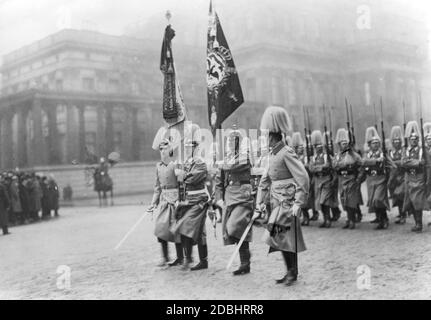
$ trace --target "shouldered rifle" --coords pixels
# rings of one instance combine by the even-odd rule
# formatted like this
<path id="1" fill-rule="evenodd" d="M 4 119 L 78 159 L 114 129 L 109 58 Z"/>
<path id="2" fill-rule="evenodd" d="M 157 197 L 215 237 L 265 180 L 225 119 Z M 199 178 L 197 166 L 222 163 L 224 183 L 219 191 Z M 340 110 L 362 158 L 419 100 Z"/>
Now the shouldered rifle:
<path id="1" fill-rule="evenodd" d="M 404 121 L 403 125 L 404 139 L 404 147 L 407 151 L 408 147 L 408 139 L 406 135 L 406 128 L 407 124 L 406 117 L 406 110 L 405 103 L 403 100 L 403 111 Z"/>
<path id="2" fill-rule="evenodd" d="M 332 118 L 332 114 L 331 109 L 334 107 L 330 106 L 332 107 L 329 110 L 329 115 L 328 113 L 329 119 L 329 138 L 331 145 L 331 155 L 334 156 L 335 154 L 334 146 L 333 141 L 333 133 Z"/>
<path id="3" fill-rule="evenodd" d="M 311 126 L 310 121 L 309 110 L 307 107 L 306 111 L 307 115 L 308 133 L 309 144 L 309 148 L 308 162 L 308 164 L 310 159 L 313 155 L 314 151 L 313 152 L 313 147 L 311 141 Z"/>
<path id="4" fill-rule="evenodd" d="M 419 92 L 419 100 L 420 120 L 420 127 L 421 133 L 422 153 L 422 158 L 424 162 L 425 172 L 427 171 L 427 165 L 428 167 L 427 158 L 427 152 L 425 142 L 424 130 L 423 126 L 423 122 L 422 105 L 421 92 Z M 426 173 L 424 174 L 425 184 L 427 183 L 427 175 Z"/>
<path id="5" fill-rule="evenodd" d="M 308 138 L 307 121 L 306 112 L 305 110 L 305 106 L 303 106 L 304 125 L 304 132 L 305 136 L 306 148 L 305 152 L 306 152 L 307 161 L 309 164 L 310 160 L 309 145 L 310 142 Z"/>
<path id="6" fill-rule="evenodd" d="M 326 147 L 325 145 L 326 151 L 326 153 L 330 169 L 332 169 L 332 164 L 331 153 L 329 147 L 329 142 L 330 144 L 329 138 L 327 133 L 326 116 L 326 108 L 324 104 L 323 106 L 323 112 L 324 130 L 325 141 Z M 332 142 L 331 140 L 331 144 L 332 146 Z"/>
<path id="7" fill-rule="evenodd" d="M 355 133 L 354 124 L 353 111 L 351 103 L 350 105 L 350 110 L 351 124 L 352 136 L 352 140 L 353 148 L 356 144 L 356 140 Z"/>
<path id="8" fill-rule="evenodd" d="M 373 103 L 374 111 L 374 122 L 375 122 L 374 126 L 377 131 L 378 129 L 378 123 L 377 119 L 376 108 L 375 103 Z"/>
<path id="9" fill-rule="evenodd" d="M 353 147 L 353 141 L 351 129 L 350 123 L 349 110 L 347 98 L 345 98 L 346 115 L 347 117 L 347 126 L 349 142 L 349 146 L 352 147 Z"/>
<path id="10" fill-rule="evenodd" d="M 384 159 L 383 164 L 383 169 L 385 174 L 387 175 L 388 173 L 386 169 L 387 154 L 386 143 L 384 128 L 384 123 L 383 118 L 384 120 L 383 113 L 383 104 L 382 97 L 380 97 L 381 124 L 382 145 L 382 150 Z"/>

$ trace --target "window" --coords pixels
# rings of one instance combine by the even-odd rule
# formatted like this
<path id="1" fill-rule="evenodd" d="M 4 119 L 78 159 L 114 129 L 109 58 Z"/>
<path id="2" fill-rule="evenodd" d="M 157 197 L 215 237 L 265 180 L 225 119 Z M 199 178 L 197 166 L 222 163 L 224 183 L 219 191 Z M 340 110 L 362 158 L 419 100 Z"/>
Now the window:
<path id="1" fill-rule="evenodd" d="M 57 79 L 55 83 L 55 87 L 57 91 L 63 91 L 63 80 L 61 79 Z"/>
<path id="2" fill-rule="evenodd" d="M 122 132 L 117 131 L 114 135 L 114 151 L 116 152 L 120 152 L 120 150 L 122 142 Z"/>
<path id="3" fill-rule="evenodd" d="M 82 81 L 83 90 L 90 91 L 94 91 L 95 89 L 95 82 L 93 78 L 83 78 Z"/>
<path id="4" fill-rule="evenodd" d="M 109 79 L 109 84 L 108 88 L 109 92 L 114 92 L 112 93 L 119 92 L 119 80 L 117 79 Z"/>

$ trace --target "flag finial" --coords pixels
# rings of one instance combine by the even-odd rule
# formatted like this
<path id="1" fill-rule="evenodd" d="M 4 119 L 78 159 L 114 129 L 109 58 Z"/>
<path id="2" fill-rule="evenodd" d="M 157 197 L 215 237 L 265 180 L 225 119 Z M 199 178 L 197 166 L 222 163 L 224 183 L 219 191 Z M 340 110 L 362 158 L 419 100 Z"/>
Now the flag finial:
<path id="1" fill-rule="evenodd" d="M 168 9 L 165 15 L 165 16 L 168 21 L 169 24 L 172 17 L 172 15 L 170 11 Z"/>

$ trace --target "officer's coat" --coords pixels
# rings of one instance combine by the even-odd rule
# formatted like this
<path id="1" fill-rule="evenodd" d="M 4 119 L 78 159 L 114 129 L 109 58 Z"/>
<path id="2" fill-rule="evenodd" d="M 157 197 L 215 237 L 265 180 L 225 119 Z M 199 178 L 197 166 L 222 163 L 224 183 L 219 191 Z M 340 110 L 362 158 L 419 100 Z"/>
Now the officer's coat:
<path id="1" fill-rule="evenodd" d="M 394 149 L 389 152 L 389 157 L 395 166 L 395 167 L 390 170 L 390 174 L 388 184 L 388 188 L 392 199 L 392 203 L 393 207 L 400 207 L 402 210 L 404 200 L 405 192 L 405 172 L 401 165 L 401 161 L 403 154 L 403 149 L 396 150 Z"/>
<path id="2" fill-rule="evenodd" d="M 154 233 L 157 238 L 167 241 L 179 243 L 181 240 L 179 235 L 174 236 L 170 231 L 170 227 L 175 223 L 175 203 L 178 199 L 178 188 L 177 179 L 175 175 L 175 163 L 171 161 L 168 165 L 161 161 L 156 166 L 156 177 L 153 196 L 151 205 L 157 207 L 155 211 L 155 229 Z"/>
<path id="3" fill-rule="evenodd" d="M 331 207 L 337 207 L 338 205 L 336 200 L 338 195 L 337 192 L 337 181 L 334 177 L 331 171 L 330 164 L 328 160 L 328 156 L 323 153 L 321 154 L 317 154 L 312 157 L 309 167 L 309 171 L 313 174 L 313 178 L 315 205 L 316 210 L 322 210 L 321 207 L 323 205 Z"/>
<path id="4" fill-rule="evenodd" d="M 226 209 L 223 214 L 222 226 L 224 245 L 230 245 L 235 244 L 242 236 L 253 215 L 254 201 L 252 194 L 253 190 L 250 182 L 251 164 L 247 155 L 239 158 L 239 161 L 230 154 L 222 166 L 216 177 L 216 193 L 215 195 L 216 201 L 223 200 L 223 195 L 225 201 Z M 252 228 L 245 239 L 249 243 L 252 239 Z M 223 170 L 224 179 L 222 179 L 222 170 Z M 223 189 L 225 190 L 224 196 Z"/>
<path id="5" fill-rule="evenodd" d="M 404 202 L 404 209 L 405 211 L 413 207 L 413 209 L 418 211 L 423 210 L 426 198 L 426 189 L 425 178 L 426 172 L 423 165 L 420 163 L 422 156 L 422 148 L 418 147 L 412 147 L 407 150 L 403 157 L 402 164 L 403 168 L 406 170 L 405 179 L 406 186 Z"/>
<path id="6" fill-rule="evenodd" d="M 388 211 L 390 209 L 388 197 L 387 177 L 386 177 L 383 165 L 383 162 L 378 162 L 377 160 L 383 157 L 382 153 L 380 150 L 376 152 L 369 151 L 364 157 L 363 160 L 363 165 L 364 171 L 367 176 L 366 180 L 368 196 L 368 200 L 367 205 L 369 208 L 369 213 L 375 213 L 377 209 L 384 208 Z"/>
<path id="7" fill-rule="evenodd" d="M 294 230 L 291 204 L 288 200 L 289 196 L 287 188 L 292 184 L 296 184 L 296 192 L 293 202 L 300 208 L 304 207 L 308 199 L 308 194 L 310 186 L 309 176 L 303 164 L 293 150 L 281 141 L 271 150 L 268 169 L 262 177 L 259 187 L 257 198 L 257 203 L 261 204 L 267 193 L 270 193 L 271 212 L 268 223 L 267 228 L 264 233 L 264 240 L 273 250 L 277 250 L 295 252 L 295 232 L 297 236 L 297 253 L 306 250 L 301 228 L 299 221 L 300 209 L 297 213 L 296 226 L 296 230 Z M 280 227 L 284 232 L 273 233 L 275 227 Z"/>
<path id="8" fill-rule="evenodd" d="M 339 153 L 335 156 L 333 164 L 335 170 L 336 169 L 338 173 L 339 190 L 341 203 L 345 211 L 346 208 L 357 209 L 358 206 L 362 204 L 362 197 L 360 188 L 361 186 L 361 182 L 359 174 L 359 169 L 361 165 L 361 157 L 357 153 L 352 150 L 347 151 Z"/>
<path id="9" fill-rule="evenodd" d="M 208 175 L 207 164 L 200 158 L 190 158 L 184 165 L 185 176 L 184 181 L 186 188 L 186 203 L 177 208 L 177 219 L 175 224 L 171 228 L 172 233 L 182 235 L 192 239 L 196 245 L 200 240 L 204 244 L 206 244 L 206 232 L 205 228 L 206 214 L 208 207 L 208 191 L 195 194 L 189 194 L 189 191 L 193 191 L 206 190 L 206 180 Z"/>

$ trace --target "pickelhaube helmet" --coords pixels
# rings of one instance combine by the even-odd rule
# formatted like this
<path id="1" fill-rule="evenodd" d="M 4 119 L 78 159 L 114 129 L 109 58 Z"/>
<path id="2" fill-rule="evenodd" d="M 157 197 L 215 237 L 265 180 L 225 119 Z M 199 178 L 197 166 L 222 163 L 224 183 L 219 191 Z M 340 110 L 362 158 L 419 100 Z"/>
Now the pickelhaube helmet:
<path id="1" fill-rule="evenodd" d="M 304 142 L 302 138 L 300 133 L 298 132 L 294 132 L 292 136 L 292 147 L 296 147 L 303 146 L 304 144 Z"/>
<path id="2" fill-rule="evenodd" d="M 391 141 L 398 140 L 402 141 L 403 139 L 403 135 L 402 130 L 400 126 L 393 126 L 391 130 L 390 139 Z"/>
<path id="3" fill-rule="evenodd" d="M 315 146 L 316 145 L 323 145 L 323 138 L 322 134 L 320 130 L 314 130 L 311 135 L 311 144 Z"/>
<path id="4" fill-rule="evenodd" d="M 366 143 L 370 143 L 376 141 L 380 142 L 381 140 L 381 139 L 378 133 L 376 128 L 373 126 L 371 127 L 369 127 L 366 129 L 365 138 Z"/>
<path id="5" fill-rule="evenodd" d="M 336 135 L 335 143 L 340 144 L 342 142 L 348 142 L 349 140 L 349 135 L 348 131 L 344 128 L 339 128 Z"/>
<path id="6" fill-rule="evenodd" d="M 291 127 L 291 122 L 289 116 L 287 112 L 284 108 L 277 106 L 269 106 L 265 111 L 262 117 L 261 121 L 260 130 L 267 130 L 271 133 L 282 133 L 287 134 L 291 131 L 292 125 Z"/>
<path id="7" fill-rule="evenodd" d="M 407 123 L 405 132 L 405 136 L 409 138 L 420 138 L 420 132 L 418 123 L 415 121 L 411 121 Z"/>

